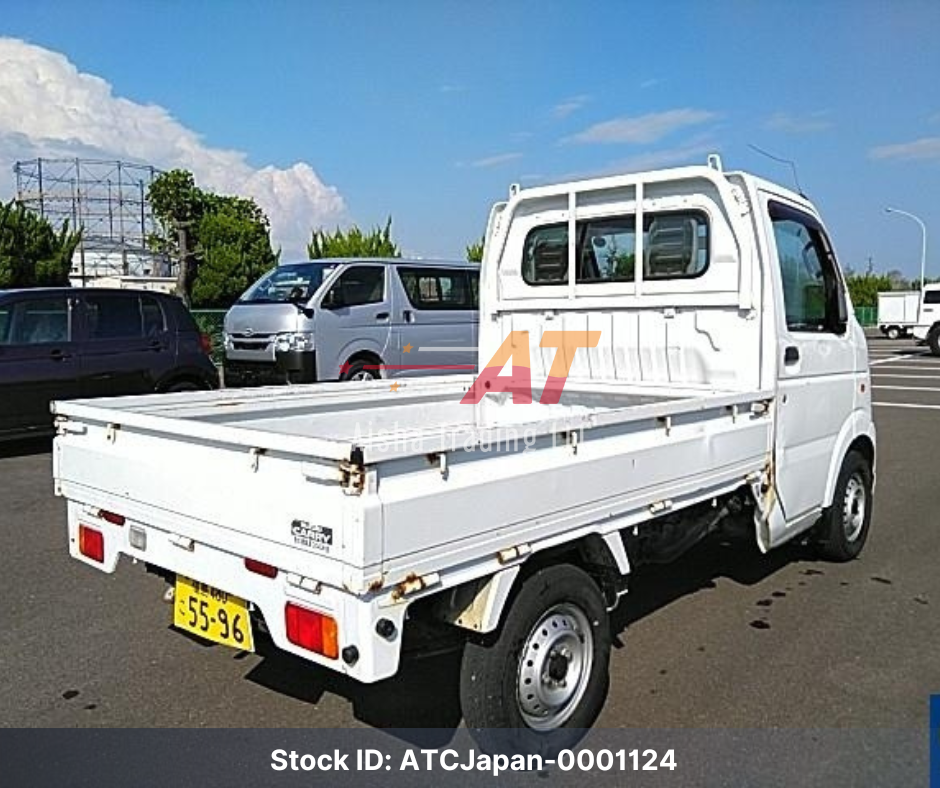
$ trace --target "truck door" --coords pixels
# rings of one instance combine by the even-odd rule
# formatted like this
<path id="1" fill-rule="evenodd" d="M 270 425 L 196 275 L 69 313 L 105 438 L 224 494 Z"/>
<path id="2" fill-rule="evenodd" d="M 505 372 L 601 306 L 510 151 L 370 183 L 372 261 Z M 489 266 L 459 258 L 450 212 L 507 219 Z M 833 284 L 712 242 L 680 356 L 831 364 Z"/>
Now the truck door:
<path id="1" fill-rule="evenodd" d="M 848 325 L 847 304 L 833 249 L 819 220 L 800 209 L 769 196 L 766 213 L 770 226 L 769 238 L 776 261 L 776 279 L 778 407 L 775 455 L 777 491 L 788 524 L 814 514 L 822 506 L 832 454 L 841 428 L 855 406 L 857 379 L 855 341 Z"/>

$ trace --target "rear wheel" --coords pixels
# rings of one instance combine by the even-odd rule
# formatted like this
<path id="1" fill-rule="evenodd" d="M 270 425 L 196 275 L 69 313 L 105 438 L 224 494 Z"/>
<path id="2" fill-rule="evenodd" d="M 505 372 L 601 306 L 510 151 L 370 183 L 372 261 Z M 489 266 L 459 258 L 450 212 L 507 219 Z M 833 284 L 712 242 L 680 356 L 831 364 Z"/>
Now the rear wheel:
<path id="1" fill-rule="evenodd" d="M 461 703 L 466 725 L 484 748 L 491 751 L 510 748 L 522 753 L 573 745 L 596 720 L 607 695 L 610 642 L 609 623 L 604 599 L 595 581 L 582 570 L 569 564 L 543 568 L 524 581 L 494 641 L 468 642 L 464 651 L 460 684 Z"/>
<path id="2" fill-rule="evenodd" d="M 837 481 L 832 503 L 818 527 L 818 547 L 823 556 L 833 561 L 844 562 L 852 560 L 860 554 L 867 539 L 872 511 L 873 474 L 869 462 L 860 452 L 852 450 L 846 455 Z"/>
<path id="3" fill-rule="evenodd" d="M 892 340 L 896 340 L 901 336 L 900 330 L 897 326 L 891 326 L 887 328 L 886 334 L 887 338 Z"/>
<path id="4" fill-rule="evenodd" d="M 934 326 L 927 337 L 927 342 L 933 356 L 940 356 L 940 326 Z"/>

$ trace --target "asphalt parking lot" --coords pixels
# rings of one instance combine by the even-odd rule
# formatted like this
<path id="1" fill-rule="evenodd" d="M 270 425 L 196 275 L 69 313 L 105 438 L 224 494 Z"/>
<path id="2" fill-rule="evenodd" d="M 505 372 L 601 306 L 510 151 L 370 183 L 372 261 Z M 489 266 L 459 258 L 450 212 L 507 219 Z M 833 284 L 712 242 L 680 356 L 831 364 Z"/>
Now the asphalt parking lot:
<path id="1" fill-rule="evenodd" d="M 940 524 L 940 361 L 908 341 L 872 340 L 870 344 L 879 446 L 876 507 L 868 546 L 860 559 L 844 566 L 820 562 L 806 547 L 791 545 L 766 556 L 740 546 L 708 544 L 675 564 L 640 573 L 617 617 L 618 647 L 613 654 L 611 693 L 598 725 L 661 728 L 900 728 L 926 731 L 929 693 L 940 692 L 940 585 L 938 531 Z M 164 581 L 126 563 L 109 577 L 67 558 L 64 502 L 52 495 L 48 444 L 7 446 L 0 455 L 0 597 L 5 602 L 0 642 L 0 726 L 234 726 L 337 727 L 458 726 L 456 655 L 410 660 L 401 676 L 372 687 L 357 686 L 285 655 L 245 654 L 191 640 L 169 628 L 170 608 L 161 601 Z"/>

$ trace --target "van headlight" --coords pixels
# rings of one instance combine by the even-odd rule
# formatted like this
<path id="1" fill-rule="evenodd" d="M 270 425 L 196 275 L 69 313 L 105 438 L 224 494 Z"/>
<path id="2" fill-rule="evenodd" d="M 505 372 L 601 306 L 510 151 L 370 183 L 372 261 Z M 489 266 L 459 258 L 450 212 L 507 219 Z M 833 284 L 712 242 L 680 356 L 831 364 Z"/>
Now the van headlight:
<path id="1" fill-rule="evenodd" d="M 225 350 L 230 350 L 234 348 L 234 343 L 232 335 L 226 332 L 223 332 L 223 346 Z"/>
<path id="2" fill-rule="evenodd" d="M 275 336 L 274 344 L 276 352 L 282 352 L 297 351 L 302 352 L 314 350 L 314 336 L 312 332 L 294 332 L 292 333 L 280 333 Z"/>

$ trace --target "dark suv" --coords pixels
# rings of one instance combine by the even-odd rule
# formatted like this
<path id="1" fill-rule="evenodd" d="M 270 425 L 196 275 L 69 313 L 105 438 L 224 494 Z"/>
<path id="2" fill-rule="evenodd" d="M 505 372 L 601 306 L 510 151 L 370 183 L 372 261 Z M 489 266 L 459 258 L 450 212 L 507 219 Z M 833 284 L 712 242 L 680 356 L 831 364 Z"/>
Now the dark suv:
<path id="1" fill-rule="evenodd" d="M 180 299 L 148 291 L 68 288 L 0 291 L 0 440 L 49 431 L 52 425 L 49 404 L 51 400 L 218 388 L 219 375 L 208 355 L 208 341 Z"/>

